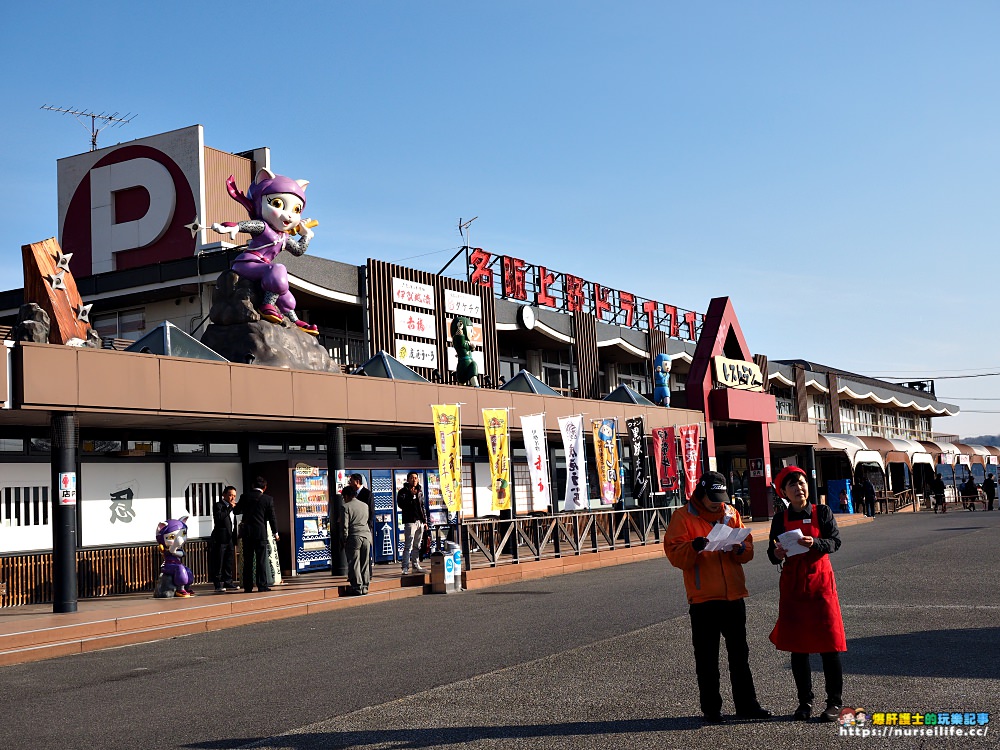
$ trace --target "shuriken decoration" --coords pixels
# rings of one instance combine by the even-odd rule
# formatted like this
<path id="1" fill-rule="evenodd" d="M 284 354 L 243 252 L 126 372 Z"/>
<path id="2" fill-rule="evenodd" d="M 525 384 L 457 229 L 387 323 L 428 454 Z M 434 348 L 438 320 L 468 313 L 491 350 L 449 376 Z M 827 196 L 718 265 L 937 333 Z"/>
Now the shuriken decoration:
<path id="1" fill-rule="evenodd" d="M 196 238 L 198 231 L 207 227 L 200 226 L 197 215 L 190 224 L 184 225 L 191 233 L 192 238 Z"/>
<path id="2" fill-rule="evenodd" d="M 65 271 L 70 271 L 69 263 L 74 253 L 65 254 L 60 250 L 53 256 L 56 262 L 56 268 Z"/>
<path id="3" fill-rule="evenodd" d="M 61 270 L 54 274 L 47 274 L 46 278 L 52 290 L 62 290 L 66 291 L 68 289 L 65 285 L 64 278 L 66 270 Z"/>
<path id="4" fill-rule="evenodd" d="M 89 315 L 93 304 L 81 305 L 74 308 L 78 322 L 90 323 Z"/>

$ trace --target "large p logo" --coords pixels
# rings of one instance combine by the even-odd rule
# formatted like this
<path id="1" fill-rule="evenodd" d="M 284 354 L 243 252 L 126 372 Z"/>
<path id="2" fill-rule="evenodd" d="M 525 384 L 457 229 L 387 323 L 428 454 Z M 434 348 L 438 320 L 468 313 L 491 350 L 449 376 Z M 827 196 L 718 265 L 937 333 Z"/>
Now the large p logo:
<path id="1" fill-rule="evenodd" d="M 114 252 L 144 247 L 158 241 L 169 227 L 176 208 L 176 192 L 171 174 L 161 163 L 148 158 L 140 158 L 93 169 L 90 173 L 92 271 L 96 273 L 114 270 Z M 144 216 L 138 219 L 116 223 L 115 210 L 115 194 L 132 188 L 144 188 L 149 197 L 149 206 Z"/>

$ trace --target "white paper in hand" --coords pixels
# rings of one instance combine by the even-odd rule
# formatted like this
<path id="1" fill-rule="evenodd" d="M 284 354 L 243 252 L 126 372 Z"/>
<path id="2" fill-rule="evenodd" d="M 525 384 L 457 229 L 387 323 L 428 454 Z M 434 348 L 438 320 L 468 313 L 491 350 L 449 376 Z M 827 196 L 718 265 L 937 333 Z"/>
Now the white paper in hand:
<path id="1" fill-rule="evenodd" d="M 780 534 L 777 538 L 777 540 L 785 550 L 788 557 L 793 556 L 807 552 L 809 549 L 798 542 L 804 537 L 800 529 L 794 529 Z"/>

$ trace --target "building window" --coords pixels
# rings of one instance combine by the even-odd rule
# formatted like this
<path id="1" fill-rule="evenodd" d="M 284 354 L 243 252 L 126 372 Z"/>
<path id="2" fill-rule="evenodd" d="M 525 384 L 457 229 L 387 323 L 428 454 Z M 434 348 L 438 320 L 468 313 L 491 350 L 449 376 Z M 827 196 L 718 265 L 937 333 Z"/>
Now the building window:
<path id="1" fill-rule="evenodd" d="M 871 406 L 863 405 L 857 405 L 857 420 L 858 430 L 857 435 L 876 435 L 877 417 L 876 408 Z"/>
<path id="2" fill-rule="evenodd" d="M 644 360 L 643 362 L 627 363 L 618 363 L 617 367 L 619 384 L 624 384 L 641 394 L 647 394 L 652 392 L 652 385 L 647 364 Z"/>
<path id="3" fill-rule="evenodd" d="M 511 349 L 505 349 L 501 348 L 499 352 L 499 374 L 503 382 L 508 382 L 522 370 L 527 369 L 527 360 L 524 352 Z"/>
<path id="4" fill-rule="evenodd" d="M 809 422 L 816 425 L 819 432 L 830 432 L 830 407 L 829 396 L 825 394 L 810 395 L 808 408 L 809 418 Z"/>
<path id="5" fill-rule="evenodd" d="M 542 380 L 553 389 L 567 396 L 572 396 L 577 386 L 576 378 L 572 366 L 572 359 L 569 351 L 561 348 L 556 350 L 543 350 L 542 355 Z"/>
<path id="6" fill-rule="evenodd" d="M 136 340 L 146 332 L 145 311 L 143 307 L 98 315 L 92 319 L 92 326 L 101 338 L 114 338 Z"/>
<path id="7" fill-rule="evenodd" d="M 769 389 L 770 394 L 774 396 L 776 400 L 777 416 L 779 421 L 798 421 L 797 407 L 794 389 L 790 387 L 785 387 L 772 385 Z"/>
<path id="8" fill-rule="evenodd" d="M 860 429 L 857 419 L 857 412 L 854 405 L 850 403 L 842 403 L 840 405 L 841 432 L 853 435 L 859 434 Z"/>

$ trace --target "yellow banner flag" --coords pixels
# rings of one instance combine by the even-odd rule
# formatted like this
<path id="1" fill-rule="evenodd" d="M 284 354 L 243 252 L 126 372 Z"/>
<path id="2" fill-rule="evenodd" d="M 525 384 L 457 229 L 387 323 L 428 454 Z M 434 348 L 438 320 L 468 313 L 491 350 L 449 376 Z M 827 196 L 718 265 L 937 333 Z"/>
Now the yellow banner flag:
<path id="1" fill-rule="evenodd" d="M 492 496 L 492 510 L 509 510 L 511 506 L 508 413 L 506 409 L 483 409 L 483 416 L 485 428 L 491 474 Z"/>
<path id="2" fill-rule="evenodd" d="M 453 405 L 432 405 L 435 437 L 437 447 L 440 483 L 442 497 L 449 511 L 453 513 L 460 511 L 462 502 L 461 429 L 458 404 Z"/>
<path id="3" fill-rule="evenodd" d="M 601 503 L 605 505 L 615 504 L 621 496 L 620 459 L 617 444 L 616 420 L 612 419 L 603 420 L 593 420 L 593 435 L 600 490 Z"/>

